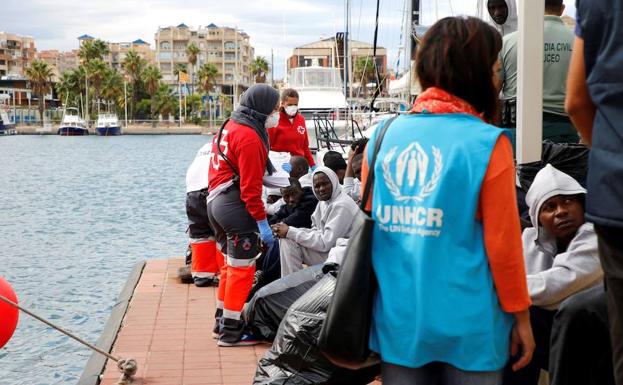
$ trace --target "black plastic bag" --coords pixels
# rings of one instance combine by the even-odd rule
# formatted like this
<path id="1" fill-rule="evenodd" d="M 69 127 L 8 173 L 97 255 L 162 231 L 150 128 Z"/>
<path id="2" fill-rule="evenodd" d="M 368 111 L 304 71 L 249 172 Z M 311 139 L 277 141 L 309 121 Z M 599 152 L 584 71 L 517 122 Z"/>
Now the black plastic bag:
<path id="1" fill-rule="evenodd" d="M 588 160 L 589 150 L 584 144 L 562 143 L 556 143 L 544 141 L 542 147 L 542 157 L 541 161 L 522 164 L 517 166 L 517 170 L 522 190 L 527 191 L 530 187 L 535 177 L 539 170 L 549 163 L 557 169 L 569 175 L 578 181 L 582 186 L 586 187 L 586 179 L 588 168 Z"/>
<path id="2" fill-rule="evenodd" d="M 301 297 L 323 277 L 322 265 L 315 265 L 290 274 L 267 285 L 260 289 L 250 300 L 243 313 L 244 319 L 248 326 L 252 328 L 254 334 L 266 341 L 272 341 L 275 337 L 282 320 L 293 303 Z"/>
<path id="3" fill-rule="evenodd" d="M 257 385 L 306 384 L 367 384 L 373 381 L 380 372 L 380 364 L 363 369 L 354 371 L 335 366 L 322 354 L 317 345 L 318 338 L 335 286 L 336 279 L 331 274 L 327 274 L 291 306 L 279 327 L 278 333 L 272 346 L 259 361 L 253 384 Z"/>

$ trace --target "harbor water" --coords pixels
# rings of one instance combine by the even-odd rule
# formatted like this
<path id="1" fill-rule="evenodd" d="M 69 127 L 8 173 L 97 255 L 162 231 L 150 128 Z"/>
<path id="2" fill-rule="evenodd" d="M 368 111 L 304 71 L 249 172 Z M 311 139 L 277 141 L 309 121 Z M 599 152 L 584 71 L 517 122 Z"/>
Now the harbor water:
<path id="1" fill-rule="evenodd" d="M 138 260 L 182 256 L 187 247 L 185 204 L 185 173 L 199 148 L 211 138 L 195 134 L 191 136 L 138 136 L 98 137 L 18 136 L 0 137 L 0 274 L 11 283 L 22 305 L 91 342 L 97 340 L 132 267 Z M 13 338 L 0 352 L 0 385 L 37 385 L 76 384 L 91 352 L 82 345 L 24 314 L 20 314 L 19 324 Z"/>

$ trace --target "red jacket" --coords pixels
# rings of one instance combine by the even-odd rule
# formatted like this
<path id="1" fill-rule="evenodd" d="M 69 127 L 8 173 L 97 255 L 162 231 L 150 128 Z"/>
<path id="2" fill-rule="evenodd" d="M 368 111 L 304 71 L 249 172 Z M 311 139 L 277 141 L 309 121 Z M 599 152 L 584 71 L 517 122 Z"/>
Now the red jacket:
<path id="1" fill-rule="evenodd" d="M 292 155 L 302 156 L 306 158 L 310 166 L 314 166 L 315 162 L 309 146 L 309 140 L 305 123 L 305 119 L 302 115 L 297 113 L 291 123 L 288 115 L 284 112 L 281 112 L 278 126 L 268 130 L 271 150 L 278 152 L 288 152 Z"/>
<path id="2" fill-rule="evenodd" d="M 224 128 L 220 143 L 221 149 L 236 169 L 240 177 L 241 200 L 245 203 L 248 213 L 257 221 L 266 219 L 266 214 L 262 198 L 262 182 L 268 157 L 268 151 L 258 135 L 252 128 L 230 120 Z M 220 185 L 233 179 L 234 173 L 230 166 L 219 154 L 216 148 L 216 142 L 218 135 L 214 135 L 209 172 L 209 192 Z"/>

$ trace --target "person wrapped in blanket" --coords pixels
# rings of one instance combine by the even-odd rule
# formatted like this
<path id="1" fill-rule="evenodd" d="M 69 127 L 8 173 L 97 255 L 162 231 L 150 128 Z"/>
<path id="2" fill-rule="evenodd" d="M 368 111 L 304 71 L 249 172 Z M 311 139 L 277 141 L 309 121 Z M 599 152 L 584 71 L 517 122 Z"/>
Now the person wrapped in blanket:
<path id="1" fill-rule="evenodd" d="M 290 226 L 284 223 L 279 223 L 272 226 L 273 233 L 279 238 L 281 273 L 282 277 L 302 269 L 304 265 L 311 266 L 323 263 L 327 258 L 330 249 L 335 246 L 338 238 L 348 238 L 351 232 L 353 220 L 359 208 L 353 200 L 344 193 L 339 183 L 337 175 L 330 169 L 324 166 L 317 169 L 312 173 L 314 194 L 319 201 L 311 217 L 312 229 L 301 228 Z"/>
<path id="2" fill-rule="evenodd" d="M 281 223 L 299 228 L 304 228 L 308 229 L 312 227 L 312 215 L 316 208 L 318 201 L 311 188 L 303 188 L 297 178 L 290 177 L 290 186 L 281 188 L 279 193 L 282 197 L 281 199 L 284 203 L 276 213 L 268 218 L 271 225 Z M 279 243 L 275 242 L 257 261 L 258 269 L 255 274 L 255 281 L 252 289 L 249 295 L 249 299 L 253 296 L 257 290 L 281 277 L 280 252 Z"/>

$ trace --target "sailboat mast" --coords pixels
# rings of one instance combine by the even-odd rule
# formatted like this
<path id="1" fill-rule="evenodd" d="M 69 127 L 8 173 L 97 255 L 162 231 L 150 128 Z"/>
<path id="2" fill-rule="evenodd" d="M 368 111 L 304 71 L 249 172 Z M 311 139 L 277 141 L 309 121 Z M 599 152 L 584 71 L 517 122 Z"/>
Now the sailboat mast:
<path id="1" fill-rule="evenodd" d="M 412 96 L 411 94 L 413 77 L 415 66 L 413 65 L 415 60 L 417 49 L 417 40 L 415 39 L 416 33 L 416 27 L 420 25 L 420 14 L 421 7 L 420 0 L 412 0 L 407 3 L 408 8 L 407 19 L 407 30 L 408 42 L 405 54 L 409 66 L 407 87 L 408 89 L 408 102 L 410 105 Z"/>
<path id="2" fill-rule="evenodd" d="M 349 95 L 349 61 L 350 55 L 349 38 L 350 16 L 350 0 L 345 0 L 345 32 L 343 49 L 344 49 L 343 55 L 344 57 L 344 65 L 343 69 L 344 73 L 344 95 L 347 96 Z"/>

